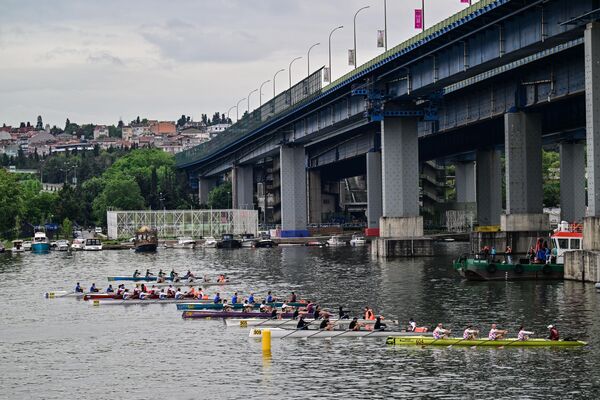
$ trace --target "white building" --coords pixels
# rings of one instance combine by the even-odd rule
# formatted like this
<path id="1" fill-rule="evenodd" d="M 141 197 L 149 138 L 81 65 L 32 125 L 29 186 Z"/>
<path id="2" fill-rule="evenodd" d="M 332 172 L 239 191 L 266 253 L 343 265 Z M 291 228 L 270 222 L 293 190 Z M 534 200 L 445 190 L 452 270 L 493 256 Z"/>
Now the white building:
<path id="1" fill-rule="evenodd" d="M 110 136 L 109 135 L 109 130 L 107 126 L 105 125 L 96 125 L 94 129 L 94 135 L 93 133 L 94 140 L 95 140 L 103 136 L 106 137 Z"/>
<path id="2" fill-rule="evenodd" d="M 212 125 L 208 127 L 208 134 L 209 132 L 211 138 L 221 133 L 231 126 L 231 124 L 215 124 L 217 125 Z"/>

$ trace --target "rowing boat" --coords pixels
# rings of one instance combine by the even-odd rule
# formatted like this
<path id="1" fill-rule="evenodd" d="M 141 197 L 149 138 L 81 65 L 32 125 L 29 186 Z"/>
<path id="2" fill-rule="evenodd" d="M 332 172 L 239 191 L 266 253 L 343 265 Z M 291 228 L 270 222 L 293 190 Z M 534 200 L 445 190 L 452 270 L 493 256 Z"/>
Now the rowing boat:
<path id="1" fill-rule="evenodd" d="M 83 296 L 83 300 L 124 300 L 123 295 L 119 295 L 114 293 L 88 293 Z M 206 295 L 203 299 L 196 299 L 191 297 L 187 297 L 179 300 L 182 302 L 199 303 L 213 303 Z M 144 300 L 158 300 L 159 296 L 155 294 L 146 296 L 148 297 Z M 166 299 L 174 299 L 173 297 L 169 297 Z"/>
<path id="2" fill-rule="evenodd" d="M 151 284 L 157 287 L 166 287 L 170 286 L 177 287 L 197 286 L 202 287 L 221 286 L 226 285 L 230 285 L 236 283 L 231 281 L 223 282 L 205 282 L 202 280 L 189 281 L 185 280 L 186 281 L 172 282 L 158 282 Z"/>
<path id="3" fill-rule="evenodd" d="M 208 309 L 215 310 L 220 310 L 224 308 L 224 304 L 220 303 L 197 303 L 183 304 L 178 304 L 177 307 L 178 310 L 204 310 Z M 246 306 L 252 306 L 257 309 L 260 307 L 260 303 L 249 304 L 238 303 L 234 304 L 226 304 L 233 309 L 242 309 Z M 308 304 L 306 303 L 293 302 L 295 303 L 285 303 L 286 304 L 291 307 L 304 307 Z M 271 303 L 266 303 L 267 306 L 272 307 L 281 307 L 284 303 L 282 302 L 273 302 Z"/>
<path id="4" fill-rule="evenodd" d="M 182 318 L 187 319 L 202 319 L 225 318 L 257 318 L 268 319 L 273 317 L 271 313 L 254 312 L 236 311 L 229 311 L 207 310 L 192 310 L 190 311 L 184 311 L 182 314 Z M 279 315 L 284 319 L 290 319 L 293 317 L 293 313 L 284 313 Z"/>
<path id="5" fill-rule="evenodd" d="M 545 346 L 558 347 L 565 347 L 584 346 L 588 343 L 581 341 L 553 341 L 546 339 L 530 339 L 526 340 L 510 339 L 488 340 L 490 339 L 468 340 L 464 340 L 460 338 L 435 339 L 432 337 L 416 336 L 418 337 L 401 337 L 394 335 L 387 338 L 386 343 L 389 345 L 422 345 L 427 346 L 431 345 L 448 346 L 452 345 L 455 346 L 500 347 L 504 346 L 525 347 L 541 347 Z"/>
<path id="6" fill-rule="evenodd" d="M 408 337 L 418 335 L 410 332 L 397 332 L 383 331 L 361 330 L 357 331 L 351 330 L 321 330 L 317 331 L 313 330 L 297 330 L 291 329 L 269 328 L 264 329 L 258 328 L 252 328 L 249 333 L 249 338 L 260 338 L 263 331 L 271 331 L 271 338 L 308 338 L 312 339 L 337 338 L 375 338 L 388 337 L 391 333 L 403 337 Z"/>
<path id="7" fill-rule="evenodd" d="M 80 297 L 84 297 L 84 293 L 80 292 L 72 292 L 57 290 L 59 291 L 50 291 L 45 293 L 44 296 L 46 298 L 50 298 L 69 297 L 74 297 L 78 298 Z"/>
<path id="8" fill-rule="evenodd" d="M 235 319 L 227 319 L 225 322 L 228 327 L 238 327 L 243 328 L 260 326 L 265 328 L 270 327 L 293 328 L 297 326 L 298 321 L 296 320 L 262 319 L 250 318 L 248 319 L 243 319 L 239 320 Z M 337 327 L 346 327 L 353 321 L 349 319 L 330 319 L 329 321 Z M 305 318 L 304 321 L 310 324 L 308 329 L 316 329 L 320 323 L 321 320 L 315 320 L 311 318 Z M 377 321 L 373 320 L 367 320 L 361 319 L 356 322 L 365 325 L 372 325 Z M 391 323 L 389 321 L 385 321 L 387 325 L 395 324 L 395 321 Z"/>
<path id="9" fill-rule="evenodd" d="M 162 304 L 176 304 L 184 302 L 190 303 L 190 299 L 179 300 L 177 299 L 169 298 L 162 300 L 158 299 L 138 300 L 140 299 L 120 300 L 92 300 L 87 303 L 93 306 L 118 305 L 122 305 L 126 306 L 131 305 L 139 305 Z M 197 301 L 202 301 L 201 299 Z"/>
<path id="10" fill-rule="evenodd" d="M 147 277 L 145 276 L 136 277 L 130 276 L 108 276 L 108 281 L 152 282 L 157 286 L 179 285 L 183 286 L 188 285 L 213 286 L 220 285 L 225 285 L 233 283 L 229 281 L 223 282 L 204 282 L 203 279 L 195 279 L 191 281 L 186 278 L 178 278 L 181 280 L 177 282 L 172 282 L 170 275 L 164 278 L 166 282 L 155 282 L 159 279 L 154 276 Z"/>

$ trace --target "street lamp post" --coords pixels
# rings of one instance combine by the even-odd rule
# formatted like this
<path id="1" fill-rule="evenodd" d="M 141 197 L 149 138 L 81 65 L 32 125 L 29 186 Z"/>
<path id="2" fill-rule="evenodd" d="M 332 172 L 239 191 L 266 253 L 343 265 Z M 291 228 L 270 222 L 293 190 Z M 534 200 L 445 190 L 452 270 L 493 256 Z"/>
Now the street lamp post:
<path id="1" fill-rule="evenodd" d="M 239 120 L 239 105 L 242 101 L 246 100 L 246 98 L 242 98 L 244 99 L 240 99 L 237 103 L 236 108 L 236 121 Z"/>
<path id="2" fill-rule="evenodd" d="M 248 96 L 247 99 L 247 111 L 249 115 L 250 102 L 250 98 L 253 93 L 258 92 L 258 89 L 254 89 L 256 90 L 251 91 Z"/>
<path id="3" fill-rule="evenodd" d="M 237 107 L 238 106 L 232 106 L 227 112 L 227 117 L 229 121 L 230 115 L 231 110 Z"/>
<path id="4" fill-rule="evenodd" d="M 308 72 L 307 76 L 310 76 L 310 51 L 316 46 L 320 45 L 320 43 L 315 43 L 308 49 L 307 56 L 307 64 Z"/>
<path id="5" fill-rule="evenodd" d="M 262 105 L 262 89 L 265 84 L 271 81 L 269 80 L 267 80 L 260 85 L 259 90 L 259 107 L 263 106 Z"/>
<path id="6" fill-rule="evenodd" d="M 331 52 L 331 39 L 332 35 L 336 30 L 341 29 L 344 27 L 342 26 L 338 26 L 331 31 L 329 35 L 329 45 L 328 49 L 329 59 L 329 82 L 331 82 L 333 81 L 332 76 L 332 71 Z"/>
<path id="7" fill-rule="evenodd" d="M 293 63 L 298 60 L 302 58 L 303 57 L 296 57 L 290 62 L 288 70 L 289 72 L 289 88 L 291 89 L 292 84 L 291 69 Z"/>
<path id="8" fill-rule="evenodd" d="M 274 74 L 273 81 L 273 98 L 275 98 L 276 94 L 275 84 L 276 80 L 276 76 L 281 72 L 282 72 L 286 71 L 284 69 L 280 69 Z"/>
<path id="9" fill-rule="evenodd" d="M 354 67 L 356 70 L 357 66 L 357 56 L 356 49 L 357 51 L 356 38 L 356 18 L 360 11 L 370 8 L 370 6 L 366 6 L 364 7 L 363 7 L 358 10 L 357 11 L 354 16 L 354 55 L 353 53 L 354 59 Z"/>
<path id="10" fill-rule="evenodd" d="M 384 0 L 384 44 L 385 50 L 387 53 L 388 47 L 388 42 L 387 35 L 388 37 L 387 24 L 387 0 Z"/>

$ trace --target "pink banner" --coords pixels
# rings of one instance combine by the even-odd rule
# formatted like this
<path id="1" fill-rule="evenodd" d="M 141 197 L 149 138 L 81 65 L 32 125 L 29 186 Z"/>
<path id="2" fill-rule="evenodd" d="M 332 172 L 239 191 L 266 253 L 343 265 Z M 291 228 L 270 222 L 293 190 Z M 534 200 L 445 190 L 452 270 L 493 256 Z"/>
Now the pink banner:
<path id="1" fill-rule="evenodd" d="M 470 4 L 470 1 L 472 0 L 460 0 L 462 4 L 463 3 L 467 3 Z"/>
<path id="2" fill-rule="evenodd" d="M 415 9 L 415 13 L 414 14 L 415 18 L 414 19 L 414 23 L 415 29 L 423 29 L 423 10 L 421 9 Z"/>

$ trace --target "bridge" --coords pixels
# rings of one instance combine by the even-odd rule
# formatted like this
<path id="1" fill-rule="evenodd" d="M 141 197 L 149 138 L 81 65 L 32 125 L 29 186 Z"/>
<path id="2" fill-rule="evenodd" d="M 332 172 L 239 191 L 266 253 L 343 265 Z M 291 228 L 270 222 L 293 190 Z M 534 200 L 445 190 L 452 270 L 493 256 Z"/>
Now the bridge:
<path id="1" fill-rule="evenodd" d="M 424 163 L 454 163 L 457 202 L 475 204 L 479 226 L 501 226 L 501 232 L 477 233 L 474 237 L 475 247 L 486 241 L 500 248 L 508 244 L 518 251 L 525 251 L 533 238 L 549 229 L 548 217 L 543 212 L 542 146 L 550 144 L 560 145 L 561 177 L 560 183 L 562 219 L 573 221 L 600 217 L 600 32 L 598 0 L 482 0 L 386 52 L 324 87 L 321 69 L 244 117 L 219 137 L 176 156 L 177 167 L 186 170 L 193 186 L 198 188 L 200 202 L 206 202 L 208 191 L 230 174 L 234 208 L 253 208 L 259 203 L 263 211 L 275 203 L 270 219 L 281 224 L 282 236 L 305 236 L 308 223 L 319 223 L 348 178 L 363 177 L 365 182 L 367 226 L 380 235 L 375 250 L 384 255 L 407 253 L 407 239 L 414 254 L 414 239 L 423 237 L 425 197 L 436 198 L 419 182 Z M 600 250 L 600 233 L 589 237 Z M 586 143 L 587 147 L 587 208 L 586 203 Z M 429 251 L 428 245 L 423 245 L 423 255 Z"/>

